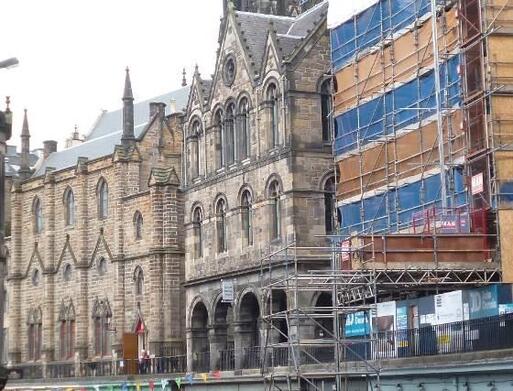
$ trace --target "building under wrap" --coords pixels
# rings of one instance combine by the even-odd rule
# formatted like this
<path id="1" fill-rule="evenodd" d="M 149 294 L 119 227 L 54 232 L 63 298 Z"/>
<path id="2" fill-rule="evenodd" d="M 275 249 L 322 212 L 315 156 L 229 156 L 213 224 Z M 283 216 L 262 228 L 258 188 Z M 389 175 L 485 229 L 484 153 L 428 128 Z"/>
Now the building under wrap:
<path id="1" fill-rule="evenodd" d="M 371 264 L 388 267 L 478 268 L 501 267 L 504 281 L 513 281 L 513 246 L 510 240 L 513 220 L 513 113 L 511 108 L 513 100 L 513 0 L 366 0 L 345 7 L 337 1 L 331 3 L 329 21 L 331 33 L 334 80 L 334 151 L 339 172 L 337 195 L 339 226 L 344 246 L 351 253 L 342 255 L 345 266 L 366 268 Z"/>

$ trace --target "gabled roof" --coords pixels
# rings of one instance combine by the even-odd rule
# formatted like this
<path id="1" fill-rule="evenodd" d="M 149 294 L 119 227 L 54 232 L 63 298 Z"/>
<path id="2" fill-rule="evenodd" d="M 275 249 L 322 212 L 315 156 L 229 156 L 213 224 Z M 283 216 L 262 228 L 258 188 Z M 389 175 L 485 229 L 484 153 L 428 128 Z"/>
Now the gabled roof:
<path id="1" fill-rule="evenodd" d="M 179 113 L 186 108 L 190 87 L 184 87 L 184 88 L 161 95 L 154 98 L 139 102 L 134 105 L 134 118 L 135 136 L 138 137 L 143 130 L 149 119 L 149 103 L 154 102 L 162 102 L 167 104 L 166 109 L 166 114 L 170 114 L 170 109 L 169 104 L 172 100 L 176 100 L 176 108 Z M 91 140 L 95 138 L 101 137 L 114 132 L 122 131 L 123 117 L 123 110 L 121 109 L 109 112 L 103 112 L 93 128 L 86 137 L 86 140 Z"/>
<path id="2" fill-rule="evenodd" d="M 327 14 L 328 2 L 324 1 L 297 17 L 287 17 L 263 14 L 235 11 L 235 17 L 241 37 L 244 41 L 243 44 L 256 67 L 260 67 L 263 63 L 268 34 L 271 29 L 276 33 L 277 42 L 283 58 L 289 57 L 307 36 L 321 23 L 325 20 Z M 255 69 L 260 72 L 262 69 Z"/>
<path id="3" fill-rule="evenodd" d="M 111 155 L 114 153 L 115 146 L 121 143 L 123 110 L 119 109 L 111 112 L 103 112 L 84 142 L 58 152 L 53 153 L 45 160 L 41 164 L 36 170 L 33 177 L 44 175 L 48 166 L 58 171 L 67 168 L 75 166 L 79 157 L 84 157 L 92 160 Z M 184 88 L 161 95 L 154 98 L 139 102 L 134 105 L 134 125 L 135 137 L 139 138 L 143 133 L 150 120 L 149 111 L 149 102 L 162 102 L 167 104 L 166 109 L 166 114 L 170 114 L 170 109 L 169 104 L 172 100 L 176 100 L 176 109 L 179 113 L 186 108 L 190 87 L 184 87 Z"/>

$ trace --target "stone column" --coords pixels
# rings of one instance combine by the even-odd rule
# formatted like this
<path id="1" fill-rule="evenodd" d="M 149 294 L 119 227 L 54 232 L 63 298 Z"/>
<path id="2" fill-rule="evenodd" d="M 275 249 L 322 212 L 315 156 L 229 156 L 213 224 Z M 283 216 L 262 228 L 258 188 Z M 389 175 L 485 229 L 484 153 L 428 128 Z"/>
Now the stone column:
<path id="1" fill-rule="evenodd" d="M 220 367 L 221 351 L 226 350 L 227 330 L 227 325 L 211 325 L 209 328 L 209 335 L 210 357 L 210 369 L 213 370 L 221 369 Z"/>
<path id="2" fill-rule="evenodd" d="M 162 322 L 164 317 L 163 308 L 163 268 L 164 248 L 163 244 L 164 190 L 163 186 L 158 185 L 150 186 L 151 218 L 152 225 L 151 234 L 151 249 L 149 273 L 145 282 L 149 285 L 149 290 L 151 294 L 149 311 L 145 311 L 146 315 L 146 321 L 149 334 L 148 333 L 150 351 L 156 352 L 160 350 L 161 343 L 163 338 Z"/>
<path id="3" fill-rule="evenodd" d="M 76 170 L 77 184 L 75 190 L 75 200 L 77 200 L 76 228 L 78 240 L 77 255 L 78 260 L 77 271 L 79 278 L 79 289 L 80 293 L 79 300 L 77 304 L 76 340 L 75 349 L 77 357 L 77 361 L 88 358 L 89 340 L 89 330 L 91 315 L 89 310 L 88 297 L 89 264 L 90 260 L 89 243 L 89 202 L 90 198 L 88 186 L 88 175 L 87 158 L 83 158 L 79 157 Z M 93 216 L 96 206 L 96 197 L 93 196 L 92 213 Z"/>
<path id="4" fill-rule="evenodd" d="M 21 354 L 23 345 L 21 304 L 22 300 L 21 283 L 21 273 L 23 237 L 22 231 L 23 223 L 22 219 L 23 211 L 23 194 L 20 182 L 14 182 L 12 197 L 11 211 L 12 215 L 10 264 L 8 266 L 8 283 L 10 287 L 10 307 L 8 312 L 9 322 L 9 359 L 13 364 L 21 362 Z"/>
<path id="5" fill-rule="evenodd" d="M 43 216 L 44 228 L 44 255 L 42 255 L 45 268 L 43 272 L 44 296 L 44 304 L 42 309 L 43 339 L 43 360 L 47 362 L 54 360 L 55 354 L 55 328 L 56 324 L 55 320 L 54 273 L 56 265 L 55 244 L 55 176 L 49 169 L 45 175 L 44 188 Z"/>

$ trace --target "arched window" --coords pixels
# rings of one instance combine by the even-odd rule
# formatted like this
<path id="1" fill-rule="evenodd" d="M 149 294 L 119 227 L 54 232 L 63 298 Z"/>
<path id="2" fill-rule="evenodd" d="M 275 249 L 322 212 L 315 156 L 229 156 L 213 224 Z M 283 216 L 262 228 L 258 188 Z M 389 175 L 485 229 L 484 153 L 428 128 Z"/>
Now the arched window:
<path id="1" fill-rule="evenodd" d="M 102 257 L 98 259 L 97 264 L 97 270 L 99 275 L 102 276 L 106 274 L 107 272 L 107 262 L 105 258 L 103 257 Z"/>
<path id="2" fill-rule="evenodd" d="M 40 234 L 43 230 L 43 216 L 42 205 L 40 199 L 36 197 L 33 203 L 33 211 L 34 227 L 34 231 L 36 234 Z"/>
<path id="3" fill-rule="evenodd" d="M 325 219 L 325 226 L 326 234 L 331 234 L 335 232 L 336 225 L 335 218 L 335 177 L 331 177 L 325 182 L 324 189 L 324 197 Z"/>
<path id="4" fill-rule="evenodd" d="M 192 154 L 191 158 L 192 162 L 192 177 L 195 178 L 200 175 L 200 166 L 201 168 L 200 159 L 200 153 L 199 140 L 201 129 L 201 125 L 199 121 L 195 120 L 192 125 L 191 134 L 195 137 L 192 141 Z"/>
<path id="5" fill-rule="evenodd" d="M 275 240 L 281 238 L 281 204 L 280 197 L 281 193 L 280 186 L 277 180 L 274 180 L 269 187 L 269 196 L 271 203 L 271 210 L 270 217 L 271 225 L 270 229 L 271 235 L 271 240 Z"/>
<path id="6" fill-rule="evenodd" d="M 252 200 L 251 193 L 247 190 L 245 190 L 242 195 L 241 199 L 242 215 L 242 224 L 243 242 L 245 246 L 249 246 L 253 245 L 253 221 Z"/>
<path id="7" fill-rule="evenodd" d="M 197 259 L 202 258 L 203 254 L 203 246 L 202 219 L 203 221 L 202 215 L 202 211 L 200 207 L 197 207 L 193 213 L 193 219 L 194 241 L 194 257 Z"/>
<path id="8" fill-rule="evenodd" d="M 267 99 L 269 107 L 270 120 L 271 140 L 271 147 L 275 147 L 279 145 L 280 141 L 279 132 L 279 124 L 280 120 L 279 111 L 279 105 L 278 98 L 277 89 L 275 84 L 270 84 L 267 90 Z"/>
<path id="9" fill-rule="evenodd" d="M 60 355 L 62 360 L 67 360 L 73 358 L 74 354 L 75 346 L 75 313 L 74 308 L 71 302 L 67 307 L 63 302 L 61 305 L 61 309 L 59 314 L 60 330 Z"/>
<path id="10" fill-rule="evenodd" d="M 244 160 L 250 156 L 250 126 L 249 107 L 248 98 L 244 98 L 240 101 L 239 108 L 239 124 L 240 124 L 238 132 L 239 146 L 239 160 Z"/>
<path id="11" fill-rule="evenodd" d="M 331 140 L 330 122 L 331 116 L 332 105 L 331 84 L 329 79 L 322 83 L 321 88 L 321 106 L 322 128 L 322 140 L 327 142 Z"/>
<path id="12" fill-rule="evenodd" d="M 218 200 L 216 207 L 216 218 L 217 240 L 217 253 L 223 253 L 227 251 L 227 246 L 226 223 L 226 204 L 223 198 Z"/>
<path id="13" fill-rule="evenodd" d="M 108 217 L 108 187 L 107 182 L 103 179 L 101 179 L 98 185 L 97 191 L 98 207 L 98 215 L 100 219 L 104 219 Z"/>
<path id="14" fill-rule="evenodd" d="M 216 158 L 217 170 L 223 167 L 225 163 L 224 146 L 225 141 L 223 121 L 223 114 L 221 110 L 218 110 L 215 115 L 214 120 L 215 125 L 216 129 L 216 146 L 215 144 L 216 152 Z"/>
<path id="15" fill-rule="evenodd" d="M 28 340 L 28 361 L 37 361 L 41 359 L 42 335 L 42 315 L 41 310 L 42 309 L 38 308 L 30 311 L 27 324 Z"/>
<path id="16" fill-rule="evenodd" d="M 137 240 L 141 240 L 143 236 L 143 218 L 142 214 L 138 211 L 136 211 L 134 215 L 134 219 L 133 221 L 134 225 L 135 239 Z"/>
<path id="17" fill-rule="evenodd" d="M 64 195 L 65 213 L 65 222 L 66 226 L 71 226 L 75 224 L 75 203 L 74 196 L 73 192 L 71 188 L 67 188 Z"/>
<path id="18" fill-rule="evenodd" d="M 103 301 L 96 300 L 93 309 L 94 337 L 94 345 L 95 355 L 99 357 L 109 356 L 111 354 L 110 333 L 109 327 L 112 318 L 112 314 L 108 300 L 101 300 Z"/>
<path id="19" fill-rule="evenodd" d="M 135 290 L 135 294 L 138 295 L 142 295 L 144 292 L 144 275 L 143 270 L 139 267 L 137 267 L 135 272 L 134 274 Z"/>
<path id="20" fill-rule="evenodd" d="M 228 105 L 226 110 L 225 129 L 226 137 L 225 144 L 226 158 L 226 162 L 228 165 L 232 164 L 235 160 L 235 130 L 234 132 L 235 124 L 235 107 L 233 103 Z"/>

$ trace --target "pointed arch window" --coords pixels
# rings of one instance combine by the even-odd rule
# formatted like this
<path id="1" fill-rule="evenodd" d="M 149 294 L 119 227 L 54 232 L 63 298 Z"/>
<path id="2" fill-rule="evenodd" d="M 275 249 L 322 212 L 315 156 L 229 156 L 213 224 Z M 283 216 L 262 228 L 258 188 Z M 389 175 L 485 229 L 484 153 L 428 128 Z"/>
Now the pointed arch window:
<path id="1" fill-rule="evenodd" d="M 226 220 L 226 203 L 224 199 L 219 199 L 216 206 L 216 218 L 217 240 L 217 253 L 223 253 L 227 251 L 227 243 Z"/>
<path id="2" fill-rule="evenodd" d="M 269 197 L 271 202 L 270 204 L 271 208 L 270 215 L 271 226 L 270 228 L 271 236 L 271 240 L 278 240 L 281 236 L 281 199 L 280 201 L 281 191 L 280 186 L 277 180 L 273 180 L 269 187 Z"/>
<path id="3" fill-rule="evenodd" d="M 335 232 L 336 225 L 335 216 L 335 210 L 336 212 L 335 203 L 335 177 L 331 177 L 325 182 L 324 189 L 324 197 L 325 219 L 325 228 L 326 234 L 331 234 Z"/>
<path id="4" fill-rule="evenodd" d="M 65 305 L 63 301 L 59 315 L 60 331 L 60 358 L 63 360 L 67 360 L 73 358 L 75 351 L 75 336 L 76 332 L 75 327 L 75 312 L 74 307 L 72 303 Z"/>
<path id="5" fill-rule="evenodd" d="M 138 266 L 135 271 L 134 275 L 135 289 L 135 294 L 138 295 L 143 295 L 144 291 L 144 274 L 142 268 Z"/>
<path id="6" fill-rule="evenodd" d="M 218 110 L 215 115 L 214 120 L 215 126 L 217 131 L 216 134 L 216 143 L 215 147 L 216 157 L 216 161 L 217 169 L 222 168 L 225 164 L 225 160 L 224 147 L 225 139 L 223 121 L 223 114 L 221 110 Z"/>
<path id="7" fill-rule="evenodd" d="M 199 120 L 195 120 L 192 125 L 191 133 L 192 139 L 191 144 L 192 150 L 192 154 L 191 158 L 192 162 L 192 177 L 193 179 L 197 177 L 201 174 L 200 171 L 201 163 L 199 141 L 201 130 L 201 125 Z"/>
<path id="8" fill-rule="evenodd" d="M 267 99 L 269 107 L 270 130 L 271 142 L 271 147 L 275 147 L 279 145 L 280 141 L 279 132 L 279 124 L 280 120 L 278 96 L 277 89 L 275 84 L 270 84 L 267 90 Z"/>
<path id="9" fill-rule="evenodd" d="M 97 300 L 94 305 L 93 310 L 94 336 L 94 348 L 96 356 L 101 357 L 109 356 L 111 347 L 110 335 L 110 331 L 109 327 L 112 319 L 112 314 L 108 300 L 103 300 L 101 301 Z"/>
<path id="10" fill-rule="evenodd" d="M 141 240 L 143 236 L 143 223 L 144 223 L 142 214 L 138 211 L 136 211 L 134 215 L 134 219 L 133 222 L 134 224 L 135 240 Z"/>
<path id="11" fill-rule="evenodd" d="M 332 106 L 331 83 L 329 79 L 322 83 L 321 88 L 321 106 L 322 128 L 322 140 L 326 142 L 331 141 L 331 133 L 330 129 L 331 115 Z"/>
<path id="12" fill-rule="evenodd" d="M 241 199 L 242 215 L 242 224 L 243 242 L 245 246 L 249 246 L 253 245 L 253 219 L 252 202 L 252 198 L 251 193 L 247 190 L 245 190 L 242 195 Z"/>
<path id="13" fill-rule="evenodd" d="M 229 165 L 235 162 L 235 105 L 232 103 L 227 106 L 226 112 L 225 126 L 226 140 L 225 145 L 226 157 L 226 163 Z"/>
<path id="14" fill-rule="evenodd" d="M 27 324 L 28 340 L 28 361 L 37 361 L 41 359 L 42 335 L 42 313 L 40 308 L 30 311 Z"/>
<path id="15" fill-rule="evenodd" d="M 108 187 L 107 182 L 103 179 L 102 178 L 99 182 L 97 190 L 98 206 L 98 215 L 100 219 L 106 219 L 108 216 Z"/>
<path id="16" fill-rule="evenodd" d="M 203 242 L 202 221 L 203 219 L 201 207 L 197 207 L 193 213 L 193 219 L 194 241 L 194 258 L 198 259 L 203 257 Z"/>
<path id="17" fill-rule="evenodd" d="M 249 103 L 247 98 L 243 98 L 240 102 L 239 107 L 240 118 L 239 122 L 238 137 L 240 141 L 239 144 L 239 159 L 243 160 L 247 159 L 250 155 L 250 126 L 249 107 Z"/>
<path id="18" fill-rule="evenodd" d="M 34 231 L 37 235 L 38 234 L 42 233 L 43 229 L 43 213 L 41 200 L 37 196 L 34 200 L 33 205 L 33 211 Z"/>
<path id="19" fill-rule="evenodd" d="M 75 223 L 75 201 L 73 192 L 71 188 L 68 188 L 65 192 L 64 196 L 65 212 L 65 222 L 66 226 L 73 226 Z"/>

